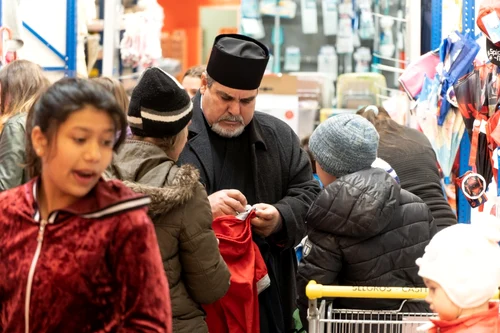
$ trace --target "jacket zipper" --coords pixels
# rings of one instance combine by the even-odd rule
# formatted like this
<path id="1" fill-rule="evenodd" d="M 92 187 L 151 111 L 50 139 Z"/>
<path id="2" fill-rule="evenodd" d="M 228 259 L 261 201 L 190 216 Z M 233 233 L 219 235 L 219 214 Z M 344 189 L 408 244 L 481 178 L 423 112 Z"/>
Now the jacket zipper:
<path id="1" fill-rule="evenodd" d="M 26 288 L 25 311 L 25 333 L 29 333 L 29 325 L 30 303 L 31 293 L 34 275 L 36 267 L 41 251 L 45 229 L 49 221 L 45 220 L 40 220 L 40 226 L 38 231 L 37 240 L 37 247 L 33 258 L 31 264 L 28 276 L 27 284 Z"/>

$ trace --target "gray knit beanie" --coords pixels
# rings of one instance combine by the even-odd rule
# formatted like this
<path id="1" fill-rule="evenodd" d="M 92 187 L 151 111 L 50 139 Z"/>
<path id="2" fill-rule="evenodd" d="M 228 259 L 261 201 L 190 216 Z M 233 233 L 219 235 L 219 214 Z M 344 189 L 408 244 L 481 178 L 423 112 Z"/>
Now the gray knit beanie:
<path id="1" fill-rule="evenodd" d="M 340 115 L 329 118 L 318 126 L 310 137 L 309 148 L 318 163 L 324 171 L 336 177 L 341 177 L 370 167 L 376 158 L 377 154 L 379 140 L 379 136 L 374 126 L 368 120 L 358 115 L 349 114 L 345 115 Z"/>

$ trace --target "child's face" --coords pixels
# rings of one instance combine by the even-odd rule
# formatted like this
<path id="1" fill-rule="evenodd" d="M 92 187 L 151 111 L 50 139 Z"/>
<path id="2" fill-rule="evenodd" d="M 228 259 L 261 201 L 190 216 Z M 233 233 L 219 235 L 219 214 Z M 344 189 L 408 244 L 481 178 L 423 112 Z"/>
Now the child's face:
<path id="1" fill-rule="evenodd" d="M 431 280 L 424 278 L 425 284 L 429 290 L 429 294 L 427 296 L 425 300 L 430 305 L 430 309 L 438 314 L 441 320 L 449 321 L 457 319 L 460 314 L 460 308 L 453 303 L 439 284 Z"/>
<path id="2" fill-rule="evenodd" d="M 88 106 L 79 111 L 72 113 L 64 123 L 60 124 L 56 132 L 49 141 L 43 134 L 39 135 L 39 140 L 35 148 L 38 154 L 42 161 L 42 176 L 45 192 L 52 191 L 51 195 L 57 197 L 68 205 L 87 194 L 96 184 L 104 171 L 111 162 L 115 135 L 115 128 L 112 118 L 104 111 Z M 36 134 L 32 134 L 34 143 Z"/>

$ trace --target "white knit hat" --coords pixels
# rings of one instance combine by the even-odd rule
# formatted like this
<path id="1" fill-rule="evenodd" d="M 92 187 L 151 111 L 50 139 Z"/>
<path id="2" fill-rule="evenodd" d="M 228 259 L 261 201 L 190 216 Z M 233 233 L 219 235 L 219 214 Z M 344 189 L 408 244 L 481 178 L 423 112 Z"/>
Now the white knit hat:
<path id="1" fill-rule="evenodd" d="M 473 308 L 481 305 L 488 301 L 498 290 L 500 283 L 500 247 L 497 243 L 500 239 L 500 222 L 493 217 L 494 222 L 488 217 L 489 222 L 482 220 L 475 225 L 459 224 L 449 227 L 437 233 L 426 248 L 424 256 L 416 261 L 420 269 L 418 273 L 421 277 L 429 279 L 439 284 L 453 303 L 462 309 Z"/>

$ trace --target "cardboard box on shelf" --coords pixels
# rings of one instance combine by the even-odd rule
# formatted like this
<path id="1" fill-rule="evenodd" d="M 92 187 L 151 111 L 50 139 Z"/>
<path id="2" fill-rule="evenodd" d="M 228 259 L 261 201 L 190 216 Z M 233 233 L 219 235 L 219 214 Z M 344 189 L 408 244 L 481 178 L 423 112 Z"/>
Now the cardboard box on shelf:
<path id="1" fill-rule="evenodd" d="M 256 103 L 256 110 L 268 113 L 282 120 L 290 126 L 301 139 L 311 134 L 314 128 L 315 121 L 317 110 L 303 109 L 299 109 L 299 97 L 297 93 L 298 81 L 297 77 L 289 75 L 265 75 L 261 83 Z"/>
<path id="2" fill-rule="evenodd" d="M 297 78 L 289 75 L 265 75 L 261 83 L 256 101 L 256 110 L 268 113 L 282 120 L 286 123 L 298 134 L 299 117 L 298 110 L 299 103 L 297 92 Z"/>

